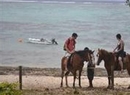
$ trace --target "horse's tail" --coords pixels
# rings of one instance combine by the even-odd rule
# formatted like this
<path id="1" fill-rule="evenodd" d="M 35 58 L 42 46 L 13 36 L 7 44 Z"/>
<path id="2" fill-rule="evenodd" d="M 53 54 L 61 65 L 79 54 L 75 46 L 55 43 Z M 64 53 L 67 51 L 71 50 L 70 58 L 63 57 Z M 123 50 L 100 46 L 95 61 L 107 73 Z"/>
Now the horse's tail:
<path id="1" fill-rule="evenodd" d="M 67 58 L 65 57 L 64 56 L 61 60 L 61 70 L 63 70 L 64 71 L 66 67 L 65 66 L 64 64 Z"/>

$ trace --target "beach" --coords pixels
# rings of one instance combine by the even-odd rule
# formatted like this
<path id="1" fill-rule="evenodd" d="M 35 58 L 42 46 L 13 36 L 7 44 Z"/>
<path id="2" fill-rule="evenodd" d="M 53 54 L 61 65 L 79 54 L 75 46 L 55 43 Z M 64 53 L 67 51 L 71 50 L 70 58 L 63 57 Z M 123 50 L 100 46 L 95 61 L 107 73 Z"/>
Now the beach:
<path id="1" fill-rule="evenodd" d="M 23 89 L 33 90 L 37 90 L 54 89 L 60 89 L 60 85 L 61 79 L 60 74 L 61 76 L 61 72 L 60 68 L 39 68 L 23 67 L 22 76 L 23 85 L 22 86 Z M 5 82 L 14 83 L 19 82 L 19 71 L 18 67 L 2 67 L 1 65 L 0 70 L 0 82 Z M 108 81 L 105 69 L 100 68 L 96 68 L 95 71 L 95 76 L 93 82 L 94 89 L 95 88 L 106 88 L 108 84 Z M 115 75 L 115 88 L 118 89 L 127 89 L 130 83 L 130 79 L 126 71 L 125 70 L 123 74 L 119 73 L 121 72 L 116 72 Z M 87 88 L 89 85 L 89 84 L 86 72 L 86 68 L 84 68 L 82 74 L 81 80 L 81 84 L 83 88 Z M 71 73 L 68 78 L 68 83 L 71 89 L 72 88 L 73 81 L 73 77 Z M 76 87 L 78 87 L 78 79 L 76 79 Z M 64 81 L 64 86 L 62 87 L 66 87 L 65 84 L 65 79 Z"/>
<path id="2" fill-rule="evenodd" d="M 47 88 L 49 89 L 53 89 L 60 88 L 61 77 L 60 79 L 60 77 L 46 76 L 23 76 L 23 89 L 28 90 L 43 90 Z M 127 88 L 130 83 L 130 78 L 115 78 L 115 89 L 127 89 Z M 94 88 L 104 88 L 104 89 L 108 86 L 108 82 L 106 81 L 108 81 L 107 77 L 95 77 L 93 81 Z M 13 75 L 0 75 L 1 79 L 0 77 L 0 82 L 4 82 L 15 83 L 19 81 L 19 76 Z M 81 79 L 82 83 L 81 81 L 81 84 L 83 88 L 87 88 L 89 85 L 89 84 L 88 80 L 86 76 L 82 76 Z M 73 88 L 73 78 L 74 77 L 70 76 L 68 78 L 68 83 L 71 88 Z M 76 85 L 77 89 L 79 87 L 78 84 L 78 78 L 76 81 Z M 64 87 L 66 87 L 65 83 L 65 79 L 64 82 Z"/>
<path id="3" fill-rule="evenodd" d="M 100 66 L 96 66 L 95 70 L 95 74 L 94 78 L 93 83 L 94 88 L 88 88 L 89 84 L 87 76 L 87 64 L 85 64 L 82 74 L 81 81 L 82 88 L 78 88 L 78 79 L 76 79 L 76 89 L 73 89 L 72 85 L 73 83 L 73 77 L 71 73 L 68 77 L 69 87 L 70 88 L 66 88 L 65 81 L 63 88 L 60 87 L 61 77 L 61 70 L 60 68 L 61 64 L 61 60 L 65 53 L 63 49 L 63 45 L 66 39 L 71 36 L 74 32 L 78 34 L 78 37 L 76 41 L 76 50 L 82 50 L 86 47 L 92 50 L 95 50 L 94 55 L 96 55 L 98 48 L 107 50 L 108 51 L 112 51 L 117 43 L 115 36 L 118 32 L 121 34 L 123 39 L 125 42 L 125 52 L 130 53 L 129 46 L 130 48 L 130 36 L 129 38 L 130 30 L 130 16 L 129 7 L 123 2 L 112 2 L 114 1 L 106 2 L 87 2 L 83 0 L 75 0 L 69 1 L 63 0 L 63 3 L 59 0 L 54 1 L 54 0 L 47 1 L 41 0 L 2 0 L 0 3 L 0 12 L 1 10 L 0 21 L 0 82 L 6 82 L 13 83 L 19 82 L 19 66 L 22 66 L 22 85 L 23 91 L 29 91 L 23 95 L 72 95 L 76 94 L 85 95 L 130 95 L 130 90 L 126 89 L 130 84 L 130 78 L 126 71 L 122 74 L 119 72 L 114 72 L 115 78 L 115 90 L 110 90 L 106 89 L 108 84 L 107 73 L 104 68 L 104 64 L 101 62 Z M 39 39 L 42 38 L 49 40 L 55 38 L 59 45 L 49 45 L 30 43 L 28 41 L 29 38 Z"/>

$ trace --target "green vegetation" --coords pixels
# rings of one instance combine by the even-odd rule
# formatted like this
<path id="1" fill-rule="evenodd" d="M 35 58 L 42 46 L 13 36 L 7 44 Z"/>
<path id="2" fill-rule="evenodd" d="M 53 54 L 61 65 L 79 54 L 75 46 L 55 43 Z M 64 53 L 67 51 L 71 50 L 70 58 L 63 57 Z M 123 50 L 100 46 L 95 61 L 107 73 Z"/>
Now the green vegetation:
<path id="1" fill-rule="evenodd" d="M 13 83 L 3 82 L 4 83 L 0 83 L 0 95 L 22 95 L 21 91 L 19 90 L 17 90 L 18 83 L 17 85 L 17 83 Z"/>

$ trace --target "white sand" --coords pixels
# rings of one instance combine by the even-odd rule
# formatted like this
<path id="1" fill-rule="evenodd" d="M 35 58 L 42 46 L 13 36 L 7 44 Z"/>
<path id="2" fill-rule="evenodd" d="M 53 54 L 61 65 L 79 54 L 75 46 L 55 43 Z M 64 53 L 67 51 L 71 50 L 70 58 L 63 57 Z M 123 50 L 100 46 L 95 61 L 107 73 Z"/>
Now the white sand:
<path id="1" fill-rule="evenodd" d="M 23 89 L 39 89 L 41 90 L 47 88 L 60 88 L 61 77 L 60 79 L 60 77 L 44 76 L 23 76 Z M 108 80 L 107 77 L 94 77 L 93 84 L 94 87 L 101 87 L 106 88 L 108 84 Z M 115 78 L 115 88 L 120 88 L 118 87 L 127 88 L 129 86 L 130 82 L 130 78 Z M 13 82 L 17 82 L 19 81 L 19 77 L 16 75 L 0 75 L 0 82 L 8 82 L 12 83 Z M 88 87 L 89 83 L 88 84 L 88 80 L 86 76 L 82 76 L 81 81 L 82 88 L 83 87 Z M 72 75 L 71 77 L 70 75 L 68 78 L 68 83 L 70 87 L 72 87 L 73 79 Z M 76 83 L 75 83 L 78 88 L 78 79 L 76 79 Z M 65 86 L 65 78 L 64 80 L 64 88 Z"/>

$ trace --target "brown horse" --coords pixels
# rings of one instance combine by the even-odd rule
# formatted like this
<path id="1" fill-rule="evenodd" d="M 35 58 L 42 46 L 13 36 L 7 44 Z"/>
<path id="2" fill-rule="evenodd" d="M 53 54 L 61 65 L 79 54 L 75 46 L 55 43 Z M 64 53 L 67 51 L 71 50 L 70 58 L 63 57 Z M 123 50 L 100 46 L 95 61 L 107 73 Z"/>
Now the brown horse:
<path id="1" fill-rule="evenodd" d="M 61 61 L 61 71 L 62 69 L 61 78 L 61 87 L 63 87 L 63 78 L 65 74 L 66 84 L 67 88 L 68 86 L 68 82 L 67 77 L 70 72 L 72 73 L 74 77 L 73 80 L 73 87 L 75 87 L 76 72 L 78 69 L 79 73 L 79 78 L 78 76 L 79 80 L 79 87 L 81 87 L 81 75 L 82 69 L 84 65 L 84 61 L 86 61 L 92 63 L 93 63 L 92 57 L 94 57 L 93 54 L 94 51 L 92 51 L 87 48 L 85 48 L 85 49 L 81 51 L 77 51 L 72 54 L 71 55 L 69 58 L 69 60 L 67 57 L 63 57 Z M 68 65 L 69 64 L 71 65 Z"/>
<path id="2" fill-rule="evenodd" d="M 114 89 L 114 71 L 122 70 L 121 69 L 121 68 L 119 64 L 116 60 L 116 55 L 114 53 L 106 51 L 107 50 L 102 49 L 98 49 L 97 58 L 98 56 L 97 63 L 98 66 L 103 59 L 104 63 L 104 64 L 107 71 L 108 77 L 108 87 L 106 88 Z M 129 76 L 130 74 L 130 55 L 128 54 L 127 53 L 126 57 L 123 58 L 123 62 L 124 66 L 123 69 L 127 69 Z M 130 89 L 130 86 L 127 88 Z"/>

